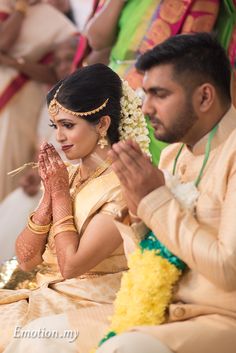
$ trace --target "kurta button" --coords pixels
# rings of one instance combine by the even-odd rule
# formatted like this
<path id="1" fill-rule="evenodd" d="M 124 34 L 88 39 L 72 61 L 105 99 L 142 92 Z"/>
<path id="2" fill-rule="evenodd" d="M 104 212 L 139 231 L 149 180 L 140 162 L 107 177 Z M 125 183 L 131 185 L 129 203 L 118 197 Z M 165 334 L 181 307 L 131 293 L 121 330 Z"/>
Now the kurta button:
<path id="1" fill-rule="evenodd" d="M 175 317 L 179 318 L 183 317 L 185 313 L 185 309 L 182 307 L 178 307 L 176 308 L 175 308 L 173 312 L 174 316 L 177 316 Z"/>

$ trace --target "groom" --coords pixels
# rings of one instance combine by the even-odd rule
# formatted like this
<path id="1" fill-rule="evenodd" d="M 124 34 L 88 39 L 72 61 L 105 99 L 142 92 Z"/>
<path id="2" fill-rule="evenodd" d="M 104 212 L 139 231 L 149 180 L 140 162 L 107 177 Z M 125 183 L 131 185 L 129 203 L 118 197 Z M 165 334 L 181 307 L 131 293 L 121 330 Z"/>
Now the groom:
<path id="1" fill-rule="evenodd" d="M 173 301 L 169 306 L 167 321 L 164 325 L 136 327 L 125 333 L 112 338 L 103 344 L 97 353 L 160 353 L 164 352 L 187 353 L 234 353 L 236 344 L 236 215 L 236 113 L 231 104 L 230 91 L 230 66 L 224 51 L 211 35 L 204 33 L 192 35 L 181 35 L 173 37 L 141 56 L 137 63 L 138 69 L 144 72 L 143 88 L 146 95 L 143 105 L 144 114 L 148 114 L 155 130 L 155 138 L 172 144 L 162 154 L 159 168 L 155 168 L 133 142 L 120 142 L 112 147 L 113 168 L 120 180 L 133 218 L 132 230 L 134 238 L 141 239 L 143 235 L 140 225 L 142 221 L 171 252 L 187 264 L 188 268 L 181 278 L 175 291 Z M 180 186 L 185 183 L 194 182 L 198 189 L 192 189 L 196 195 L 191 208 L 185 208 L 180 200 L 191 196 L 191 190 L 187 196 L 174 194 L 174 190 L 166 186 L 163 170 L 167 170 L 169 177 L 173 174 L 178 177 Z M 128 236 L 123 228 L 124 239 Z"/>

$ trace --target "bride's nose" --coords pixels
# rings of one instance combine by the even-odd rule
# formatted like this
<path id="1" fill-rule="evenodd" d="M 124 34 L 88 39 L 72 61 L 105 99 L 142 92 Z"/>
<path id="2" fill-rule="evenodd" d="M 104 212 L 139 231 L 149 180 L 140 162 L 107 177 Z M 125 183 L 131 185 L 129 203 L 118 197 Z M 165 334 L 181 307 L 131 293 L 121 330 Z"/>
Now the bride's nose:
<path id="1" fill-rule="evenodd" d="M 56 131 L 56 139 L 58 143 L 62 143 L 62 142 L 66 141 L 66 136 L 63 131 L 63 128 L 62 130 L 59 126 Z"/>

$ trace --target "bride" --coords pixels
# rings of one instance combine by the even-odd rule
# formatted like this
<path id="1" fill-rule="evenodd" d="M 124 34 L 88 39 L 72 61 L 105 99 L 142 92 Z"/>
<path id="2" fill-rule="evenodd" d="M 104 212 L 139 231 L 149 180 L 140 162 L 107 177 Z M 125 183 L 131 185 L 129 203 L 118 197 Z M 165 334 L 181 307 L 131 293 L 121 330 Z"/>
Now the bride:
<path id="1" fill-rule="evenodd" d="M 24 271 L 30 271 L 39 265 L 41 270 L 36 275 L 37 289 L 0 290 L 0 331 L 4 333 L 4 337 L 0 337 L 0 352 L 14 335 L 15 330 L 40 317 L 76 310 L 79 314 L 79 321 L 84 330 L 89 330 L 89 310 L 95 308 L 95 313 L 103 323 L 99 327 L 102 336 L 102 328 L 106 323 L 106 317 L 111 314 L 112 303 L 119 288 L 122 271 L 127 269 L 122 243 L 122 238 L 113 221 L 114 219 L 124 222 L 128 221 L 126 204 L 123 198 L 119 181 L 110 166 L 111 162 L 107 156 L 112 144 L 122 138 L 131 136 L 138 139 L 143 149 L 147 152 L 149 143 L 148 134 L 144 118 L 139 107 L 139 100 L 132 96 L 132 92 L 111 69 L 99 63 L 79 70 L 57 84 L 49 93 L 47 98 L 52 127 L 55 131 L 57 140 L 68 160 L 80 159 L 79 168 L 70 164 L 67 168 L 53 146 L 47 143 L 43 144 L 39 156 L 38 166 L 44 189 L 44 193 L 37 209 L 29 216 L 27 226 L 18 237 L 16 243 L 16 251 L 19 264 Z M 137 111 L 133 119 L 131 113 Z"/>

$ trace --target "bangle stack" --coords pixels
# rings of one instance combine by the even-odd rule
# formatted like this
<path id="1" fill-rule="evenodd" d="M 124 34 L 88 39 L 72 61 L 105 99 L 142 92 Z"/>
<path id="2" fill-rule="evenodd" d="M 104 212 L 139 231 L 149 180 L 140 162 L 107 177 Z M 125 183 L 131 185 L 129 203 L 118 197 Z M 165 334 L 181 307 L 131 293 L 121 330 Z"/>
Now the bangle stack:
<path id="1" fill-rule="evenodd" d="M 46 225 L 39 225 L 35 223 L 32 219 L 33 215 L 34 217 L 35 212 L 34 212 L 29 216 L 28 220 L 28 224 L 27 225 L 28 229 L 32 231 L 33 233 L 41 235 L 44 235 L 48 233 L 51 227 L 51 223 L 50 223 Z"/>
<path id="2" fill-rule="evenodd" d="M 19 12 L 24 15 L 26 14 L 28 8 L 28 4 L 26 0 L 17 0 L 15 4 L 15 11 Z"/>
<path id="3" fill-rule="evenodd" d="M 54 237 L 60 233 L 70 231 L 77 232 L 77 231 L 74 225 L 74 218 L 72 215 L 68 215 L 70 216 L 67 216 L 54 223 L 52 227 L 52 233 L 53 237 Z M 69 222 L 67 221 L 72 220 Z"/>

